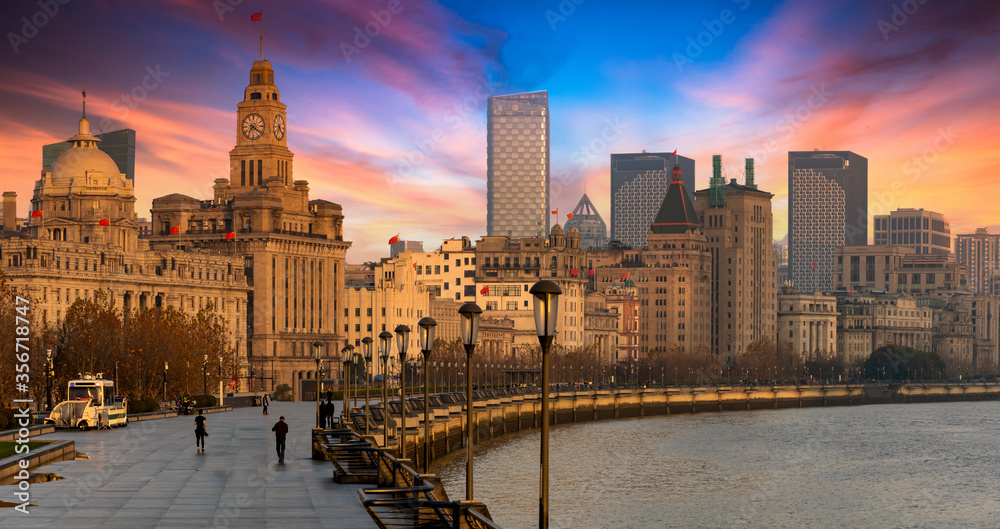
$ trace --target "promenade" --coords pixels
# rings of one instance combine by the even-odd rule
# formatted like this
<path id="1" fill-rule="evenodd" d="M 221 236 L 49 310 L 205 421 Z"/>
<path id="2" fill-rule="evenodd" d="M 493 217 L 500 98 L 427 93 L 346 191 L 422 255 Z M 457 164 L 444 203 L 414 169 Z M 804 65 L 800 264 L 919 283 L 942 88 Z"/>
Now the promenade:
<path id="1" fill-rule="evenodd" d="M 51 473 L 65 479 L 31 485 L 30 514 L 25 515 L 11 508 L 0 508 L 0 527 L 21 528 L 253 528 L 307 528 L 370 529 L 376 526 L 358 500 L 357 490 L 363 486 L 338 484 L 332 481 L 333 466 L 327 461 L 312 461 L 310 434 L 315 422 L 315 404 L 276 402 L 269 407 L 269 415 L 263 417 L 261 408 L 241 408 L 230 412 L 207 414 L 206 454 L 195 453 L 194 416 L 135 422 L 126 428 L 86 432 L 63 430 L 36 439 L 74 439 L 77 451 L 87 455 L 89 459 L 59 462 L 33 470 L 32 474 Z M 283 414 L 290 427 L 284 464 L 278 464 L 271 427 Z M 14 502 L 15 485 L 0 487 L 0 500 Z"/>

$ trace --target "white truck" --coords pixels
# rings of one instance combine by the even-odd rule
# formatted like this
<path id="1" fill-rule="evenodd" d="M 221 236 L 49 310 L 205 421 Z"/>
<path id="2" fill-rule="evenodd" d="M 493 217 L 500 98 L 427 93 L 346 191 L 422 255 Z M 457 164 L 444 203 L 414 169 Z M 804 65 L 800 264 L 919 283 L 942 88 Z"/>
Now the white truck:
<path id="1" fill-rule="evenodd" d="M 113 381 L 85 376 L 80 379 L 70 380 L 68 384 L 67 400 L 57 405 L 45 420 L 45 424 L 53 424 L 58 428 L 109 428 L 117 426 L 127 426 L 126 399 L 115 397 Z"/>

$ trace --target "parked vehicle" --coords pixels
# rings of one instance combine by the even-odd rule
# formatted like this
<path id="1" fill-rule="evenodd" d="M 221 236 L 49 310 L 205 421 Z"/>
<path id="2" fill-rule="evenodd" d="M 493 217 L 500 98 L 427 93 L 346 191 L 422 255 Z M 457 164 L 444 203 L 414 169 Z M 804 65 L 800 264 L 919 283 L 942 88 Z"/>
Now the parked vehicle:
<path id="1" fill-rule="evenodd" d="M 101 379 L 86 375 L 82 378 L 68 381 L 67 401 L 59 403 L 45 419 L 45 424 L 53 424 L 58 428 L 74 428 L 87 429 L 96 427 L 101 428 L 108 428 L 116 426 L 127 426 L 126 398 L 115 395 L 113 381 Z"/>

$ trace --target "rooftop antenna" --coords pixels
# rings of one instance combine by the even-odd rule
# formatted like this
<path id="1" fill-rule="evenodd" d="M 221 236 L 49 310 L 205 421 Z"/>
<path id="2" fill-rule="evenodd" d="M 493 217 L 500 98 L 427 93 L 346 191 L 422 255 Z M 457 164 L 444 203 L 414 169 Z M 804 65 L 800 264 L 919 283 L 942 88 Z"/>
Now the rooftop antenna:
<path id="1" fill-rule="evenodd" d="M 82 104 L 82 117 L 86 119 L 86 92 L 84 89 L 82 92 L 83 101 Z"/>

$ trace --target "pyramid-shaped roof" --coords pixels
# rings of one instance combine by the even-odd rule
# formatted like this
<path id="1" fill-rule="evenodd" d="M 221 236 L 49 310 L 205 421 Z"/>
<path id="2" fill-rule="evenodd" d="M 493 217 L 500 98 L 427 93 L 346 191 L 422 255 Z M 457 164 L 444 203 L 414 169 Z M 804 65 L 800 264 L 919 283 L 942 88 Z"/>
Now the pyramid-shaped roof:
<path id="1" fill-rule="evenodd" d="M 665 196 L 658 212 L 651 225 L 651 232 L 655 234 L 679 234 L 701 227 L 693 204 L 689 199 L 683 185 L 679 165 L 675 165 L 671 184 Z"/>

